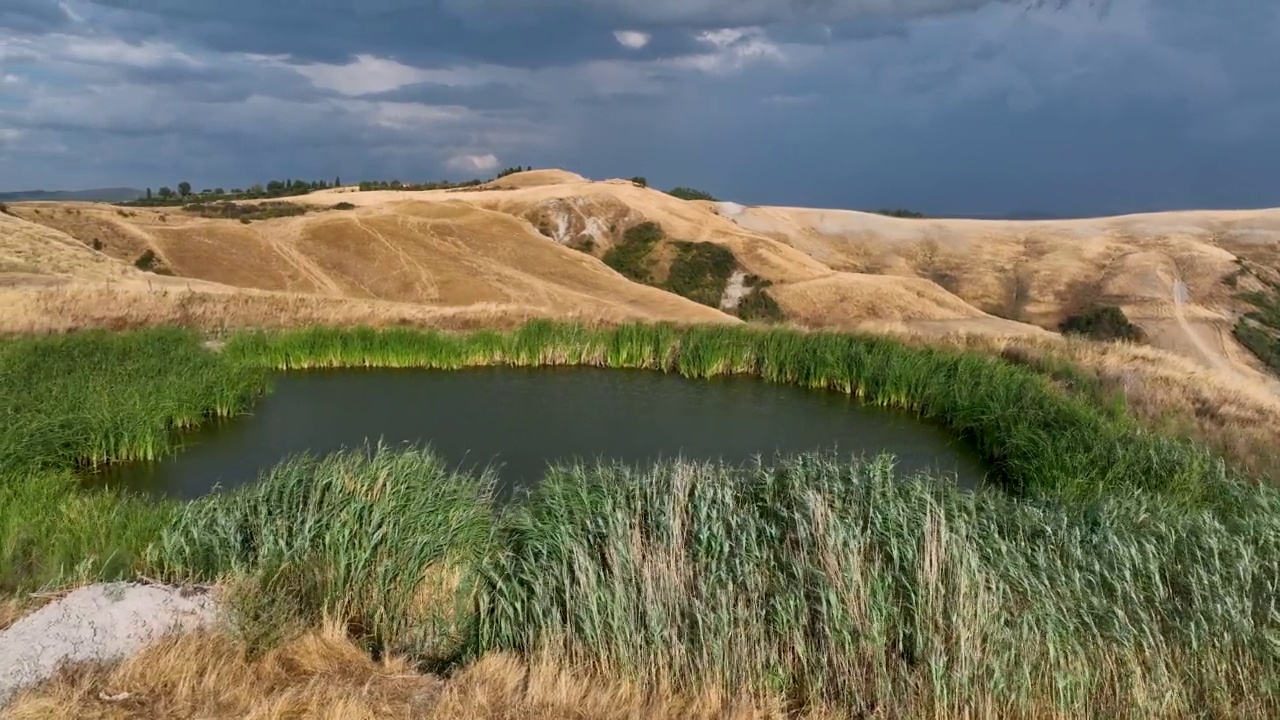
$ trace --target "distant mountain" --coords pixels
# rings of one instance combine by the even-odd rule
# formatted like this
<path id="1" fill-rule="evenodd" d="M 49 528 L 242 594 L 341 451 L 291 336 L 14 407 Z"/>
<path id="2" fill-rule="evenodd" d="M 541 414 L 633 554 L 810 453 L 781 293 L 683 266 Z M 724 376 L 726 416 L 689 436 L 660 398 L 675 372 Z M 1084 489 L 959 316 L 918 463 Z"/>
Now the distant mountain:
<path id="1" fill-rule="evenodd" d="M 113 187 L 66 191 L 31 190 L 11 192 L 0 192 L 0 201 L 16 202 L 21 201 L 81 201 L 118 202 L 136 199 L 144 195 L 144 191 L 135 188 Z"/>

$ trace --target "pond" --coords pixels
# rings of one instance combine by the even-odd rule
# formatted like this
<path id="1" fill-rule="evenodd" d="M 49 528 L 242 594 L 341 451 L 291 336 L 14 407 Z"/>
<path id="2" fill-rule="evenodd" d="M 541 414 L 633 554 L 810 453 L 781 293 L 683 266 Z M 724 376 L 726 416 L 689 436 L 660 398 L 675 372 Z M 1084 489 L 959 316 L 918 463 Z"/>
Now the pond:
<path id="1" fill-rule="evenodd" d="M 928 470 L 952 476 L 964 487 L 977 487 L 987 471 L 978 455 L 943 429 L 907 413 L 866 406 L 840 392 L 811 390 L 744 377 L 697 380 L 651 371 L 583 368 L 493 368 L 450 371 L 353 369 L 281 373 L 273 379 L 273 390 L 256 404 L 252 414 L 211 424 L 181 435 L 182 451 L 159 462 L 115 464 L 94 475 L 90 481 L 152 494 L 187 499 L 248 483 L 289 455 L 304 452 L 320 454 L 379 442 L 429 444 L 451 467 L 478 468 L 493 464 L 498 473 L 500 497 L 537 482 L 549 464 L 577 459 L 646 464 L 675 457 L 743 463 L 757 456 L 833 450 L 846 457 L 894 453 L 901 472 Z"/>

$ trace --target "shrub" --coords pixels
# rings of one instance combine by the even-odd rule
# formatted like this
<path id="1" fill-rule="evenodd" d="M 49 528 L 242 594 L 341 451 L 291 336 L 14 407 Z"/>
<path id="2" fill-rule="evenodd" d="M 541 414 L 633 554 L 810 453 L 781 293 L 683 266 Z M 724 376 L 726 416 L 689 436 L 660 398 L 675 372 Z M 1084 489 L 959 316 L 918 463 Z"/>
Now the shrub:
<path id="1" fill-rule="evenodd" d="M 921 213 L 906 209 L 898 208 L 884 208 L 872 210 L 870 212 L 887 216 L 901 218 L 910 218 L 917 219 L 926 217 Z"/>
<path id="2" fill-rule="evenodd" d="M 1068 317 L 1059 324 L 1059 330 L 1064 333 L 1082 335 L 1100 341 L 1121 340 L 1139 342 L 1145 339 L 1145 333 L 1138 327 L 1130 322 L 1118 306 L 1100 306 Z"/>
<path id="3" fill-rule="evenodd" d="M 635 186 L 644 188 L 648 188 L 647 178 L 640 176 L 636 176 L 629 179 Z"/>
<path id="4" fill-rule="evenodd" d="M 649 255 L 656 244 L 664 238 L 665 234 L 659 224 L 651 222 L 644 222 L 627 229 L 622 240 L 607 251 L 603 258 L 604 263 L 631 280 L 652 285 L 653 280 L 648 262 Z"/>
<path id="5" fill-rule="evenodd" d="M 678 241 L 671 243 L 677 253 L 671 264 L 664 289 L 705 305 L 719 307 L 730 277 L 737 267 L 736 258 L 729 249 L 715 243 Z"/>
<path id="6" fill-rule="evenodd" d="M 785 321 L 785 316 L 781 308 L 762 285 L 752 289 L 740 299 L 737 309 L 737 316 L 746 321 L 777 322 Z"/>
<path id="7" fill-rule="evenodd" d="M 153 250 L 147 249 L 136 259 L 134 263 L 137 268 L 144 271 L 153 271 L 158 263 L 158 259 Z"/>
<path id="8" fill-rule="evenodd" d="M 709 193 L 696 189 L 684 187 L 677 187 L 668 191 L 669 195 L 685 200 L 717 201 L 717 199 Z"/>
<path id="9" fill-rule="evenodd" d="M 330 209 L 343 211 L 355 209 L 357 206 L 350 202 L 344 201 L 333 205 Z"/>

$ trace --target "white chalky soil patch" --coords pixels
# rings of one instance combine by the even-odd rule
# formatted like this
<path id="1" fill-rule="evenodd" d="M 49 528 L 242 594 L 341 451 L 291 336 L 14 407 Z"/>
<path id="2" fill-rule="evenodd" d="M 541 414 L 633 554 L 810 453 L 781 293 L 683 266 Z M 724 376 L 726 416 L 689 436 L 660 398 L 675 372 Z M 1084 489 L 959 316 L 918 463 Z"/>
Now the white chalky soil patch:
<path id="1" fill-rule="evenodd" d="M 96 584 L 78 589 L 21 619 L 0 633 L 0 708 L 15 693 L 52 677 L 63 664 L 85 662 L 115 662 L 125 658 L 170 632 L 186 632 L 206 627 L 217 621 L 218 609 L 214 596 L 204 589 L 184 590 L 171 587 L 130 583 Z"/>

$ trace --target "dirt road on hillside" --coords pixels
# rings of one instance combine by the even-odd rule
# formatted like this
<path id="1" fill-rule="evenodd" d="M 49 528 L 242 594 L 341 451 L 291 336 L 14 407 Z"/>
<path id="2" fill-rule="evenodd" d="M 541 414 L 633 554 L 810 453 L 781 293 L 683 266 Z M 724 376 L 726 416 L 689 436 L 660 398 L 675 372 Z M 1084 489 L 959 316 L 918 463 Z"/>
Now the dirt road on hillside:
<path id="1" fill-rule="evenodd" d="M 1213 369 L 1230 373 L 1235 373 L 1234 369 L 1222 353 L 1213 348 L 1187 320 L 1184 306 L 1189 300 L 1189 289 L 1181 279 L 1173 281 L 1173 300 L 1174 316 L 1181 330 Z"/>

